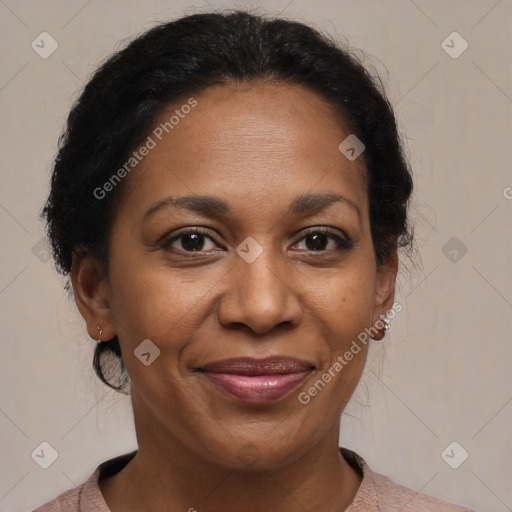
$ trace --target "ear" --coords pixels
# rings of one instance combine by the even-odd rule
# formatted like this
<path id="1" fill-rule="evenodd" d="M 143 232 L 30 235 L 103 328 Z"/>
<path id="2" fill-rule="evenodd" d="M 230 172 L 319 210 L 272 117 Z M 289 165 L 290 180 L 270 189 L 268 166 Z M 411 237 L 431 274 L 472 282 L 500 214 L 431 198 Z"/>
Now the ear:
<path id="1" fill-rule="evenodd" d="M 375 292 L 375 309 L 373 319 L 373 325 L 392 308 L 394 302 L 395 292 L 395 285 L 398 268 L 398 257 L 396 248 L 393 248 L 384 262 L 377 267 L 377 278 Z"/>
<path id="2" fill-rule="evenodd" d="M 75 301 L 80 312 L 86 323 L 88 333 L 91 338 L 97 340 L 99 339 L 99 332 L 98 327 L 102 328 L 101 341 L 111 340 L 116 334 L 110 306 L 110 286 L 102 264 L 92 255 L 85 249 L 80 248 L 73 252 L 71 275 Z"/>

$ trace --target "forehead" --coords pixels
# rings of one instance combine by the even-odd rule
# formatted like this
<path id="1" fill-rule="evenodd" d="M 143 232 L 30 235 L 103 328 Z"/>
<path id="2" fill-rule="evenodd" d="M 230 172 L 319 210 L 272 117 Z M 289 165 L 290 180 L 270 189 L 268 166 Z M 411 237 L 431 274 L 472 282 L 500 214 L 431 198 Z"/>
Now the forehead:
<path id="1" fill-rule="evenodd" d="M 153 142 L 152 148 L 132 172 L 130 189 L 136 188 L 139 198 L 145 194 L 155 199 L 164 194 L 164 188 L 180 193 L 207 193 L 235 199 L 263 199 L 288 192 L 294 196 L 317 188 L 323 191 L 336 191 L 349 195 L 364 208 L 366 197 L 366 171 L 363 157 L 350 162 L 338 149 L 339 144 L 350 134 L 350 130 L 340 117 L 336 109 L 319 95 L 299 85 L 262 83 L 250 84 L 231 83 L 227 85 L 210 87 L 199 95 L 173 103 L 160 112 L 149 135 Z"/>

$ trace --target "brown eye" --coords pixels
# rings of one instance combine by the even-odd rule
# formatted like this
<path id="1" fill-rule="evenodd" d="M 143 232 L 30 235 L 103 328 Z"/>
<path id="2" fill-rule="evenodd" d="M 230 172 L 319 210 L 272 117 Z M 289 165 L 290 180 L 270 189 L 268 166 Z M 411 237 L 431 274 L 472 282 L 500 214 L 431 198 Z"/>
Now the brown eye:
<path id="1" fill-rule="evenodd" d="M 181 245 L 184 250 L 189 251 L 198 251 L 202 250 L 205 244 L 205 239 L 204 235 L 195 233 L 185 234 L 180 236 L 177 240 L 181 240 Z"/>
<path id="2" fill-rule="evenodd" d="M 207 232 L 197 229 L 191 229 L 169 238 L 162 243 L 161 247 L 165 249 L 173 249 L 179 252 L 195 252 L 210 251 L 214 249 L 216 245 L 209 232 Z"/>
<path id="3" fill-rule="evenodd" d="M 318 252 L 334 250 L 348 250 L 352 249 L 353 245 L 352 241 L 348 237 L 344 238 L 335 233 L 330 230 L 323 228 L 316 228 L 308 232 L 298 243 L 299 245 L 303 239 L 305 242 L 305 251 Z M 331 247 L 328 246 L 330 242 Z"/>
<path id="4" fill-rule="evenodd" d="M 328 245 L 330 240 L 329 241 L 329 236 L 323 233 L 313 233 L 305 237 L 306 243 L 306 248 L 313 251 L 326 250 L 326 245 Z"/>

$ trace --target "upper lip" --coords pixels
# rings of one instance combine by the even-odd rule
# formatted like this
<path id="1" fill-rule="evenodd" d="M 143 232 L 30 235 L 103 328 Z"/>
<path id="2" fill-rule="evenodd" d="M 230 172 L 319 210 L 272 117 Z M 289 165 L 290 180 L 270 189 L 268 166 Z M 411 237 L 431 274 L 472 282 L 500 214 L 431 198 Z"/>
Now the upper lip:
<path id="1" fill-rule="evenodd" d="M 283 356 L 272 356 L 260 359 L 247 357 L 226 359 L 204 365 L 199 370 L 210 372 L 235 374 L 242 375 L 262 375 L 281 374 L 298 373 L 314 369 L 314 365 L 307 361 L 291 357 Z"/>

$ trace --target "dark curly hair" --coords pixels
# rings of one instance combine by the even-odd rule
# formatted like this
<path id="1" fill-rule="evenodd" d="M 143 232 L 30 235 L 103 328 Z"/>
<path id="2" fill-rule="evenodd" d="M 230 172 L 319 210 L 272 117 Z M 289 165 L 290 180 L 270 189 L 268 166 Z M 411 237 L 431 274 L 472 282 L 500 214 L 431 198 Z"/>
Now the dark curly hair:
<path id="1" fill-rule="evenodd" d="M 108 250 L 113 214 L 119 201 L 126 179 L 103 199 L 98 199 L 92 192 L 103 185 L 150 133 L 156 116 L 169 104 L 218 84 L 266 80 L 299 84 L 315 92 L 331 104 L 335 113 L 365 145 L 364 160 L 366 164 L 371 231 L 377 264 L 383 263 L 393 249 L 412 246 L 413 233 L 408 224 L 407 209 L 413 186 L 409 165 L 404 155 L 393 111 L 379 78 L 373 76 L 348 48 L 302 23 L 259 15 L 238 9 L 221 13 L 204 13 L 191 15 L 155 26 L 115 53 L 98 68 L 72 107 L 65 129 L 59 139 L 59 148 L 53 167 L 50 193 L 41 215 L 47 222 L 47 232 L 58 272 L 70 276 L 73 251 L 85 250 L 98 257 L 108 274 Z M 129 380 L 123 361 L 117 336 L 108 342 L 97 344 L 92 367 L 102 382 L 121 393 Z M 122 382 L 117 386 L 107 379 L 104 372 L 112 369 L 112 359 L 121 369 L 112 373 Z M 69 279 L 65 287 L 70 290 Z"/>

